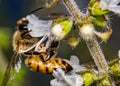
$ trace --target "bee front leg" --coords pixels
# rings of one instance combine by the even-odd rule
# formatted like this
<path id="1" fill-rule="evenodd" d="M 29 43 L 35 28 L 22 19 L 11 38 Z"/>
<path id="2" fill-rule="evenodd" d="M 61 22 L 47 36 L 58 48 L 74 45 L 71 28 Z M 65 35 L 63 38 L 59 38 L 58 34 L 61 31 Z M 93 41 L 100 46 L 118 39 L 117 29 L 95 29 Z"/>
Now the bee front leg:
<path id="1" fill-rule="evenodd" d="M 44 44 L 43 42 L 47 39 L 47 36 L 46 35 L 41 38 L 43 39 L 40 39 L 40 40 L 37 44 L 35 48 L 35 51 L 39 53 L 47 51 L 46 50 L 44 46 Z M 43 45 L 42 46 L 41 45 L 42 43 Z M 40 49 L 40 45 L 41 47 L 41 48 Z"/>
<path id="2" fill-rule="evenodd" d="M 27 49 L 25 50 L 19 50 L 18 54 L 19 53 L 25 53 L 31 51 L 33 48 L 35 51 L 36 52 L 40 53 L 44 51 L 42 50 L 40 50 L 38 49 L 40 44 L 45 40 L 47 36 L 44 36 L 43 38 L 33 45 Z M 36 49 L 34 49 L 34 48 L 35 48 Z"/>
<path id="3" fill-rule="evenodd" d="M 29 34 L 32 30 L 27 31 L 29 30 L 27 30 L 23 32 L 22 31 L 21 37 L 27 39 L 31 39 L 33 37 Z"/>

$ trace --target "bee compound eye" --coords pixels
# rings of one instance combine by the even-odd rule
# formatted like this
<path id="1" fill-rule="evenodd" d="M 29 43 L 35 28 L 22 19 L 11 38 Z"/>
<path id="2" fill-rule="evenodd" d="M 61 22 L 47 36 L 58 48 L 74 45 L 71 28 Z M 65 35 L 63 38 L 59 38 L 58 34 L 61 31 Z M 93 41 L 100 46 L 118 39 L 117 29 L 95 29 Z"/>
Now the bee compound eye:
<path id="1" fill-rule="evenodd" d="M 27 26 L 26 26 L 22 24 L 20 25 L 19 26 L 19 30 L 21 31 L 28 30 Z"/>
<path id="2" fill-rule="evenodd" d="M 28 30 L 27 25 L 29 23 L 26 19 L 25 21 L 22 21 L 22 23 L 18 25 L 20 31 Z"/>

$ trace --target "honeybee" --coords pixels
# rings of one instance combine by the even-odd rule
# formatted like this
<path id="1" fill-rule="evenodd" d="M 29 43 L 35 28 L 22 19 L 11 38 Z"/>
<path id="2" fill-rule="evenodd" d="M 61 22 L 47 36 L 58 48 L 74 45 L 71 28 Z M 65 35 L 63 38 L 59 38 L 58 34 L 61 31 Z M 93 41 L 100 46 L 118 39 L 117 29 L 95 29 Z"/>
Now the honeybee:
<path id="1" fill-rule="evenodd" d="M 49 74 L 53 73 L 53 72 L 56 68 L 60 68 L 64 70 L 66 73 L 72 70 L 73 69 L 71 65 L 65 60 L 58 58 L 54 58 L 56 57 L 51 58 L 47 61 L 44 62 L 41 58 L 41 56 L 46 57 L 42 55 L 33 55 L 31 56 L 26 58 L 25 63 L 31 70 L 40 72 L 45 74 Z"/>
<path id="2" fill-rule="evenodd" d="M 57 50 L 59 46 L 59 42 L 60 40 L 58 39 L 59 37 L 57 37 L 53 34 L 51 34 L 51 29 L 50 29 L 53 23 L 53 21 L 51 20 L 40 20 L 34 15 L 32 14 L 27 16 L 23 18 L 21 18 L 17 23 L 16 29 L 17 27 L 17 29 L 13 36 L 13 47 L 14 53 L 9 64 L 8 65 L 3 79 L 2 86 L 6 86 L 7 83 L 10 78 L 12 68 L 14 70 L 18 55 L 33 56 L 40 56 L 41 62 L 46 63 L 48 63 L 45 65 L 48 65 L 49 61 L 51 65 L 52 63 L 52 62 L 56 62 L 56 65 L 52 66 L 55 68 L 57 65 L 60 67 L 61 67 L 67 70 L 67 65 L 65 65 L 63 66 L 64 63 L 69 65 L 70 68 L 70 65 L 65 61 L 57 59 L 53 59 L 53 61 L 52 61 L 52 57 L 55 57 L 57 52 Z M 62 19 L 57 19 L 59 24 L 56 24 L 57 22 L 54 23 L 54 30 L 56 25 L 62 26 L 65 31 L 68 29 L 66 33 L 62 34 L 62 36 L 60 36 L 61 40 L 70 30 L 72 25 L 72 21 L 70 19 L 66 18 L 62 18 L 63 22 L 59 22 Z M 58 65 L 57 62 L 57 61 L 61 61 L 62 62 L 61 66 L 60 64 Z M 65 24 L 66 25 L 68 26 L 66 28 Z M 63 26 L 61 25 L 65 25 Z"/>
<path id="3" fill-rule="evenodd" d="M 14 53 L 9 64 L 8 65 L 3 79 L 2 86 L 6 86 L 7 83 L 11 76 L 11 71 L 14 70 L 16 62 L 18 58 L 17 58 L 19 54 L 22 55 L 29 55 L 25 53 L 26 52 L 31 51 L 29 50 L 34 50 L 35 47 L 36 51 L 33 52 L 36 52 L 38 50 L 39 53 L 43 52 L 43 48 L 44 48 L 43 46 L 41 50 L 40 51 L 40 47 L 43 43 L 43 41 L 44 41 L 49 37 L 45 35 L 45 32 L 43 32 L 43 29 L 41 33 L 38 33 L 41 35 L 38 37 L 33 36 L 35 33 L 34 34 L 32 32 L 32 35 L 31 35 L 30 31 L 31 33 L 35 27 L 30 30 L 28 24 L 30 24 L 30 22 L 34 19 L 30 18 L 27 17 L 31 17 L 31 15 L 20 19 L 17 23 L 16 29 L 17 29 L 14 34 L 13 37 L 13 47 Z M 42 26 L 45 25 L 49 22 L 40 21 L 42 22 L 39 24 L 43 24 L 40 26 L 44 27 L 45 30 L 48 29 L 49 26 L 44 26 L 46 27 Z M 48 44 L 44 47 L 48 47 L 50 46 L 49 43 L 45 43 Z M 42 37 L 40 40 L 39 37 Z M 36 17 L 34 16 L 32 15 L 32 17 Z M 28 54 L 30 55 L 32 54 Z M 37 19 L 36 20 L 37 22 Z M 37 46 L 38 45 L 40 46 Z"/>

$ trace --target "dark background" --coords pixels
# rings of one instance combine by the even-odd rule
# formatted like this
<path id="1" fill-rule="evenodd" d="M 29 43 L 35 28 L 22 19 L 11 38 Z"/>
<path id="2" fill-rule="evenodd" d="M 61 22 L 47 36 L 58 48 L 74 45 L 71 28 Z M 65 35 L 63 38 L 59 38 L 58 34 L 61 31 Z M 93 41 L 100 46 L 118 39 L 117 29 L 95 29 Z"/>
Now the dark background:
<path id="1" fill-rule="evenodd" d="M 16 21 L 22 17 L 26 16 L 27 15 L 33 10 L 39 7 L 43 6 L 43 5 L 45 1 L 43 0 L 0 0 L 0 27 L 7 27 L 6 31 L 7 30 L 9 34 L 9 43 L 7 47 L 5 49 L 0 45 L 1 50 L 5 56 L 7 58 L 3 58 L 7 61 L 9 60 L 13 52 L 12 49 L 12 36 L 15 30 Z M 110 38 L 107 42 L 108 43 L 104 43 L 100 44 L 104 54 L 105 54 L 107 60 L 109 61 L 113 58 L 114 58 L 118 55 L 118 51 L 120 48 L 120 20 L 119 16 L 115 15 L 112 12 L 110 18 L 111 22 L 111 26 L 113 30 L 113 33 Z M 61 42 L 60 48 L 58 52 L 58 56 L 61 57 L 69 59 L 70 55 L 75 55 L 79 57 L 80 61 L 80 63 L 84 63 L 91 62 L 92 60 L 89 52 L 87 48 L 85 43 L 82 41 L 77 47 L 73 49 L 68 45 L 64 42 Z M 27 72 L 27 75 L 25 76 L 21 76 L 24 81 L 24 85 L 21 86 L 49 86 L 49 82 L 53 77 L 50 76 L 52 75 L 47 75 L 35 72 L 34 72 L 30 70 L 24 65 L 23 66 Z M 51 9 L 45 9 L 36 12 L 35 14 L 41 18 L 47 18 L 47 15 L 52 12 L 61 12 L 61 13 L 69 15 L 66 9 L 62 4 L 61 1 L 60 3 Z M 76 0 L 77 3 L 81 9 L 85 12 L 87 5 L 89 0 Z M 4 39 L 0 39 L 1 42 Z M 2 58 L 1 56 L 0 58 Z"/>

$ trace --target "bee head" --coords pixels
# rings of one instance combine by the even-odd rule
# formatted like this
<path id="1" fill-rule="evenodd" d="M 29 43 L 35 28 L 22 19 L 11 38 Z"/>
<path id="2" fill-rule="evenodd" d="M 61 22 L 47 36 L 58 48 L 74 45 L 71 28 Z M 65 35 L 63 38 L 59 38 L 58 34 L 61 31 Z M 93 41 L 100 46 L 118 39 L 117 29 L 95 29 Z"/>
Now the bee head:
<path id="1" fill-rule="evenodd" d="M 20 18 L 22 19 L 18 20 L 17 24 L 17 28 L 19 31 L 23 31 L 28 30 L 27 25 L 29 23 L 27 19 L 24 17 L 25 18 Z"/>

